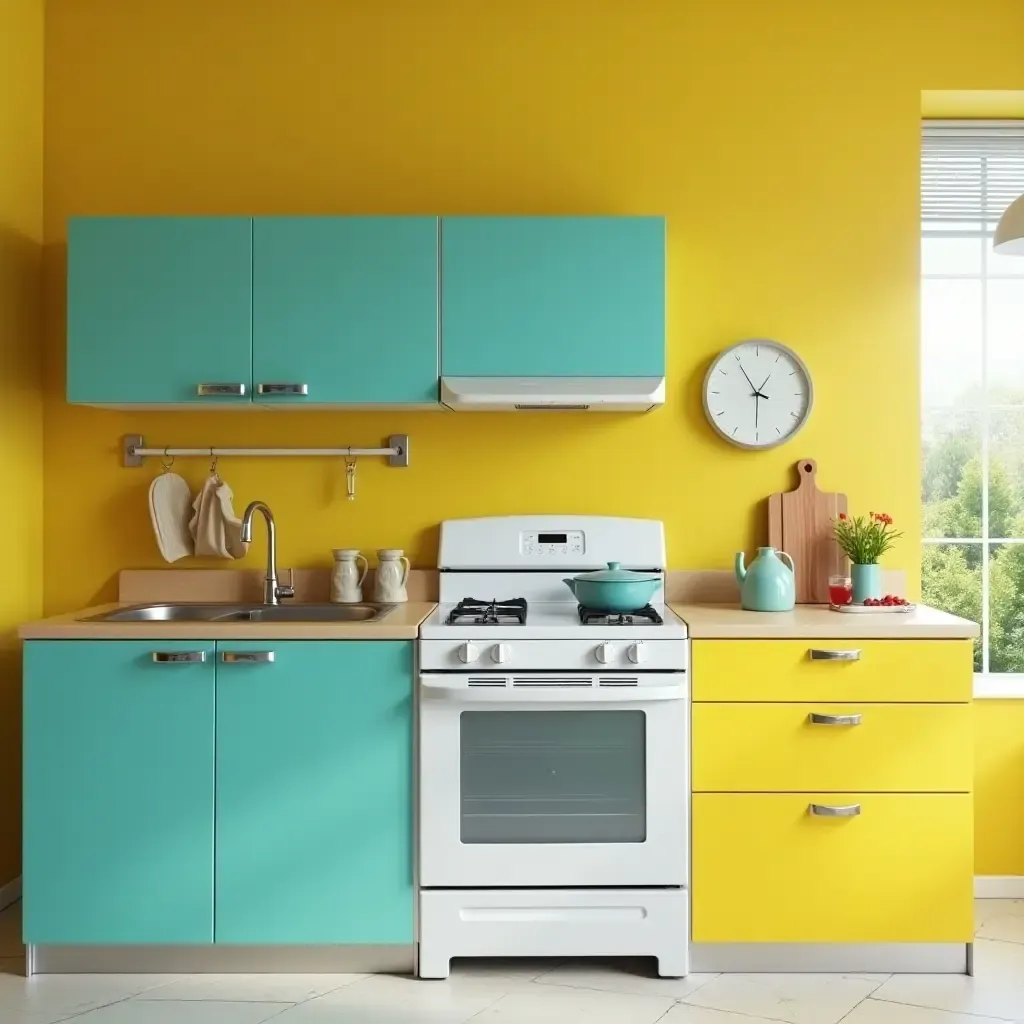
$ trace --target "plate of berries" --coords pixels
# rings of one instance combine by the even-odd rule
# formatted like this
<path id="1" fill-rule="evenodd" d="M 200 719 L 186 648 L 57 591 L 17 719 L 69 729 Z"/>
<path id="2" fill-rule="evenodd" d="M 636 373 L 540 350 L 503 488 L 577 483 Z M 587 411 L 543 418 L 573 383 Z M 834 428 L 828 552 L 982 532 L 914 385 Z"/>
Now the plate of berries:
<path id="1" fill-rule="evenodd" d="M 913 611 L 917 606 L 909 602 L 905 598 L 895 595 L 886 595 L 881 598 L 868 598 L 858 604 L 830 604 L 830 610 L 847 614 L 894 613 L 905 613 Z"/>

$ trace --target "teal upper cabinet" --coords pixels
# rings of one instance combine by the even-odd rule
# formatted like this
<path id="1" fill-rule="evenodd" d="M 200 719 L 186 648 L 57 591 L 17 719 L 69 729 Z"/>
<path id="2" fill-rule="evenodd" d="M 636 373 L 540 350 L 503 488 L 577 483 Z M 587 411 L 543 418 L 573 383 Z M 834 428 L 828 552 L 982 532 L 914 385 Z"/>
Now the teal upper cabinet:
<path id="1" fill-rule="evenodd" d="M 197 405 L 248 402 L 251 376 L 252 220 L 246 217 L 90 217 L 70 219 L 68 233 L 67 393 L 69 402 L 102 405 Z M 228 389 L 201 388 L 208 384 L 229 385 Z"/>
<path id="2" fill-rule="evenodd" d="M 199 944 L 213 941 L 214 771 L 214 646 L 213 642 L 28 641 L 24 649 L 24 938 L 32 944 Z"/>
<path id="3" fill-rule="evenodd" d="M 255 401 L 295 404 L 436 405 L 438 398 L 438 364 L 437 217 L 259 217 L 254 220 L 253 249 L 254 314 L 253 323 L 253 376 Z M 268 385 L 278 385 L 267 395 Z"/>
<path id="4" fill-rule="evenodd" d="M 442 222 L 442 375 L 452 377 L 663 377 L 665 370 L 665 221 L 657 217 L 502 217 L 445 217 Z"/>
<path id="5" fill-rule="evenodd" d="M 215 938 L 218 943 L 316 944 L 320 943 L 403 944 L 413 941 L 411 754 L 413 655 L 410 642 L 218 641 Z"/>

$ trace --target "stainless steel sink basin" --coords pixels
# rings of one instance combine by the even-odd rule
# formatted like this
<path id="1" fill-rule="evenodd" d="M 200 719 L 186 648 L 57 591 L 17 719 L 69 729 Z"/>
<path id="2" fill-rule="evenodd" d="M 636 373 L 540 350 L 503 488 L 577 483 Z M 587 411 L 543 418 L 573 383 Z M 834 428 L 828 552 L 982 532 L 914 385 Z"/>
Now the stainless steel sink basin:
<path id="1" fill-rule="evenodd" d="M 292 623 L 315 622 L 374 622 L 383 619 L 395 606 L 368 604 L 300 604 L 271 606 L 267 605 L 214 603 L 158 603 L 125 607 L 90 617 L 85 621 L 112 622 L 208 622 L 264 623 L 281 622 Z"/>

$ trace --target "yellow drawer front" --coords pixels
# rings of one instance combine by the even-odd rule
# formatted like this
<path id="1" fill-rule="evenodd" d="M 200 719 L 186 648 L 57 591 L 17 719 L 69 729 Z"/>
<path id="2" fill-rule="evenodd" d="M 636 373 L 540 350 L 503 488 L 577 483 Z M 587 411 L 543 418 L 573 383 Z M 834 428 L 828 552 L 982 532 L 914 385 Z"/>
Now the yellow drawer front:
<path id="1" fill-rule="evenodd" d="M 692 709 L 692 766 L 694 790 L 731 792 L 828 791 L 967 792 L 973 788 L 973 736 L 971 706 L 964 704 L 840 704 L 696 703 Z"/>
<path id="2" fill-rule="evenodd" d="M 968 640 L 699 640 L 692 643 L 692 684 L 694 701 L 786 701 L 961 702 L 972 699 L 972 642 Z M 830 656 L 846 655 L 849 660 L 829 660 Z"/>
<path id="3" fill-rule="evenodd" d="M 692 817 L 692 933 L 695 942 L 970 942 L 973 935 L 973 836 L 972 803 L 970 795 L 824 794 L 695 794 Z M 812 803 L 823 807 L 860 806 L 859 817 L 814 817 L 807 810 Z"/>

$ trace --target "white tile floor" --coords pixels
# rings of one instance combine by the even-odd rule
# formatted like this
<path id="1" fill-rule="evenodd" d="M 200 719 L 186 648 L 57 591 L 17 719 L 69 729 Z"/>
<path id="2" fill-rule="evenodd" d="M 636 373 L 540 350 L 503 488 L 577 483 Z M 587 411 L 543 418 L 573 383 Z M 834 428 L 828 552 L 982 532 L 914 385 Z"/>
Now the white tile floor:
<path id="1" fill-rule="evenodd" d="M 997 1024 L 1002 1020 L 1024 1024 L 1024 900 L 977 901 L 976 976 L 877 975 L 696 975 L 676 980 L 652 977 L 653 964 L 532 961 L 458 962 L 448 982 L 418 982 L 407 977 L 348 975 L 51 976 L 24 979 L 19 906 L 0 913 L 0 1024 L 50 1024 L 71 1019 L 82 1024 L 258 1024 L 271 1020 L 279 1024 L 504 1024 L 755 1024 L 758 1020 L 803 1024 Z"/>

